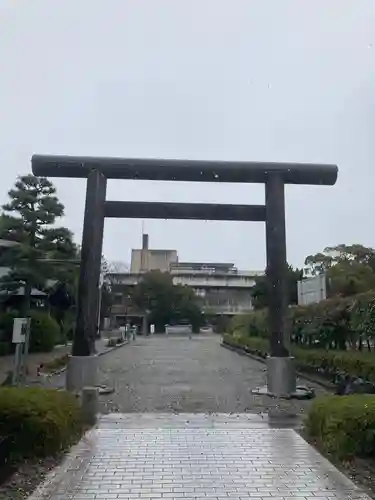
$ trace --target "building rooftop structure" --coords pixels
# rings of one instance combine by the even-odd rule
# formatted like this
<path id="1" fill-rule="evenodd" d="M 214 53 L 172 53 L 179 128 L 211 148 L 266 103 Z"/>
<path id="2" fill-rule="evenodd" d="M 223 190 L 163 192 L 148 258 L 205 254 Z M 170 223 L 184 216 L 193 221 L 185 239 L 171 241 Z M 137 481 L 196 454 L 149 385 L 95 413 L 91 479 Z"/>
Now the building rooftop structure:
<path id="1" fill-rule="evenodd" d="M 202 309 L 206 315 L 217 316 L 225 315 L 229 316 L 246 313 L 252 310 L 252 300 L 251 291 L 256 282 L 255 277 L 264 275 L 264 271 L 240 270 L 232 262 L 203 262 L 179 261 L 177 250 L 169 249 L 155 250 L 148 247 L 148 235 L 143 235 L 142 249 L 133 249 L 130 271 L 118 273 L 112 272 L 107 275 L 114 288 L 114 292 L 116 296 L 116 301 L 111 310 L 113 316 L 118 317 L 130 315 L 127 297 L 131 294 L 130 290 L 139 283 L 144 273 L 153 270 L 171 273 L 173 283 L 190 287 L 199 299 Z"/>

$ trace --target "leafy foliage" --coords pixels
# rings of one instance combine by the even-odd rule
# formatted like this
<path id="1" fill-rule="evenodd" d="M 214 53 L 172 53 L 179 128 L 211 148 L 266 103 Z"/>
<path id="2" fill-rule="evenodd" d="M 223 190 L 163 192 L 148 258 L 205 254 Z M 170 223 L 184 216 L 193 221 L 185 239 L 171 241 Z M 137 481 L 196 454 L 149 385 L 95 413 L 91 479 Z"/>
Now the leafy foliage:
<path id="1" fill-rule="evenodd" d="M 353 378 L 358 378 L 371 383 L 375 383 L 375 356 L 371 353 L 363 353 L 356 351 L 342 351 L 304 348 L 296 346 L 291 346 L 291 353 L 294 357 L 296 362 L 296 367 L 301 371 L 307 373 L 313 373 L 333 382 L 340 380 L 347 376 Z M 269 343 L 268 339 L 257 337 L 251 337 L 243 335 L 237 331 L 231 335 L 224 335 L 224 343 L 235 347 L 238 346 L 243 348 L 247 351 L 265 359 L 269 352 Z"/>
<path id="2" fill-rule="evenodd" d="M 357 296 L 344 298 L 336 297 L 318 303 L 305 306 L 296 306 L 288 308 L 291 342 L 299 346 L 327 349 L 356 349 L 361 350 L 365 343 L 370 351 L 371 346 L 375 340 L 375 292 L 368 292 Z M 268 323 L 268 310 L 264 309 L 245 315 L 238 316 L 232 319 L 230 331 L 253 337 L 269 338 Z"/>
<path id="3" fill-rule="evenodd" d="M 375 452 L 375 396 L 371 395 L 353 395 L 349 396 L 327 396 L 315 400 L 309 410 L 306 424 L 306 428 L 308 432 L 313 438 L 317 439 L 321 447 L 327 452 L 340 459 L 349 459 L 355 456 L 364 457 L 369 456 L 373 457 Z"/>
<path id="4" fill-rule="evenodd" d="M 375 250 L 371 248 L 358 244 L 349 245 L 341 244 L 339 245 L 325 248 L 323 252 L 306 257 L 304 270 L 306 275 L 315 276 L 326 272 L 329 296 L 349 296 L 364 292 L 375 288 Z"/>
<path id="5" fill-rule="evenodd" d="M 53 279 L 58 280 L 66 277 L 67 265 L 63 270 L 55 263 L 56 259 L 65 260 L 76 256 L 77 250 L 70 231 L 65 228 L 52 227 L 58 217 L 64 215 L 64 208 L 56 196 L 56 189 L 48 179 L 27 175 L 18 178 L 13 189 L 8 194 L 11 201 L 3 206 L 3 212 L 0 227 L 0 238 L 16 242 L 13 246 L 2 250 L 0 257 L 0 265 L 10 267 L 10 272 L 1 280 L 0 285 L 2 289 L 12 293 L 24 286 L 28 287 L 25 296 L 30 293 L 31 287 L 44 289 L 47 279 Z"/>
<path id="6" fill-rule="evenodd" d="M 141 281 L 135 286 L 132 296 L 132 302 L 140 309 L 144 311 L 149 311 L 149 318 L 151 322 L 155 324 L 156 329 L 160 331 L 164 331 L 164 325 L 185 320 L 189 321 L 195 330 L 199 329 L 202 319 L 201 311 L 196 297 L 192 289 L 188 287 L 180 285 L 175 285 L 170 274 L 155 270 L 146 273 Z"/>
<path id="7" fill-rule="evenodd" d="M 79 401 L 72 395 L 64 391 L 49 390 L 40 388 L 10 388 L 0 388 L 0 427 L 3 435 L 12 437 L 12 458 L 23 458 L 56 454 L 75 441 L 80 435 L 83 429 L 83 421 Z"/>
<path id="8" fill-rule="evenodd" d="M 314 255 L 310 255 L 306 257 L 305 262 L 305 271 L 306 275 L 314 276 L 322 274 L 328 270 L 333 264 L 333 259 L 331 255 L 327 255 L 321 252 Z"/>
<path id="9" fill-rule="evenodd" d="M 268 307 L 268 295 L 267 276 L 258 276 L 255 281 L 255 285 L 252 290 L 253 305 L 255 309 L 260 309 Z M 298 300 L 297 293 L 297 281 L 302 280 L 303 270 L 296 268 L 295 270 L 292 266 L 288 266 L 287 275 L 287 284 L 289 297 L 288 300 L 288 304 L 297 304 Z"/>
<path id="10" fill-rule="evenodd" d="M 58 324 L 54 318 L 42 311 L 30 311 L 31 322 L 30 343 L 30 352 L 51 352 L 58 342 L 60 338 L 60 329 Z"/>
<path id="11" fill-rule="evenodd" d="M 29 352 L 50 352 L 60 339 L 60 330 L 59 326 L 52 316 L 42 310 L 30 310 L 31 324 L 30 339 Z M 11 343 L 13 328 L 13 322 L 15 317 L 19 316 L 17 312 L 0 313 L 0 329 L 2 333 L 4 346 L 6 344 L 8 348 L 3 347 L 4 354 L 8 354 L 12 347 Z"/>

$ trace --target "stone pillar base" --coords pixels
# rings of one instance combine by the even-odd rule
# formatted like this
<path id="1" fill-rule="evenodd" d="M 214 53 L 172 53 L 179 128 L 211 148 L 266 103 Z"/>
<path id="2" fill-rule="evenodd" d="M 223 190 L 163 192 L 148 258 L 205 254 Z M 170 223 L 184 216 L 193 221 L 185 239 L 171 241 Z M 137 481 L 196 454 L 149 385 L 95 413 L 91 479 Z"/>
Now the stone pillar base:
<path id="1" fill-rule="evenodd" d="M 293 357 L 267 357 L 267 388 L 269 395 L 280 397 L 285 397 L 290 396 L 296 392 L 296 378 L 295 361 Z"/>
<path id="2" fill-rule="evenodd" d="M 70 356 L 68 362 L 66 374 L 66 389 L 71 392 L 76 393 L 80 393 L 84 387 L 94 387 L 98 385 L 98 374 L 97 370 L 98 366 L 98 355 L 93 355 L 91 356 Z"/>
<path id="3" fill-rule="evenodd" d="M 97 419 L 97 415 L 99 410 L 99 389 L 96 387 L 84 387 L 82 391 L 82 399 L 81 397 L 82 410 L 85 422 L 90 425 L 95 425 Z"/>

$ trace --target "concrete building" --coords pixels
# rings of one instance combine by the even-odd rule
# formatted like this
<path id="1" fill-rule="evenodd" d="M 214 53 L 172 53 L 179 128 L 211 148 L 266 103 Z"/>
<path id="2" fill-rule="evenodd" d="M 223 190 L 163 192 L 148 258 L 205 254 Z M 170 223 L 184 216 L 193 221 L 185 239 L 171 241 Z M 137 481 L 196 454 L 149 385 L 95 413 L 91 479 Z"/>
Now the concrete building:
<path id="1" fill-rule="evenodd" d="M 227 263 L 179 262 L 177 250 L 156 250 L 148 248 L 148 235 L 144 235 L 142 249 L 132 250 L 132 256 L 130 273 L 109 273 L 106 280 L 111 283 L 114 296 L 114 303 L 111 310 L 113 323 L 120 324 L 131 318 L 140 322 L 144 312 L 135 310 L 130 301 L 131 289 L 141 280 L 144 273 L 155 269 L 170 273 L 175 284 L 187 285 L 192 288 L 199 299 L 203 310 L 208 319 L 217 316 L 232 316 L 249 312 L 252 308 L 251 290 L 254 286 L 256 277 L 265 274 L 259 271 L 239 271 L 233 263 Z"/>
<path id="2" fill-rule="evenodd" d="M 149 249 L 148 243 L 149 239 L 147 234 L 143 234 L 142 241 L 142 249 L 133 249 L 131 255 L 131 274 L 140 274 L 152 270 L 159 270 L 163 272 L 169 272 L 171 265 L 178 263 L 178 255 L 176 250 L 169 250 Z"/>

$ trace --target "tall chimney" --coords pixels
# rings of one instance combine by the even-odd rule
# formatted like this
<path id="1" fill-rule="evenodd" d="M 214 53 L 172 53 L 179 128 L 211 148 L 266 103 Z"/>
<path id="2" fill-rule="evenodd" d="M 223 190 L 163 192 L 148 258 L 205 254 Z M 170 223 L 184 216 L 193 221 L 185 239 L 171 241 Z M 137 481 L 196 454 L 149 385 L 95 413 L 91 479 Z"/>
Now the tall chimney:
<path id="1" fill-rule="evenodd" d="M 149 240 L 149 235 L 147 234 L 143 234 L 142 237 L 142 250 L 148 250 Z"/>
<path id="2" fill-rule="evenodd" d="M 149 241 L 149 237 L 148 234 L 142 233 L 142 241 L 141 260 L 141 264 L 140 269 L 141 273 L 148 271 L 147 266 L 148 259 L 147 257 Z"/>

